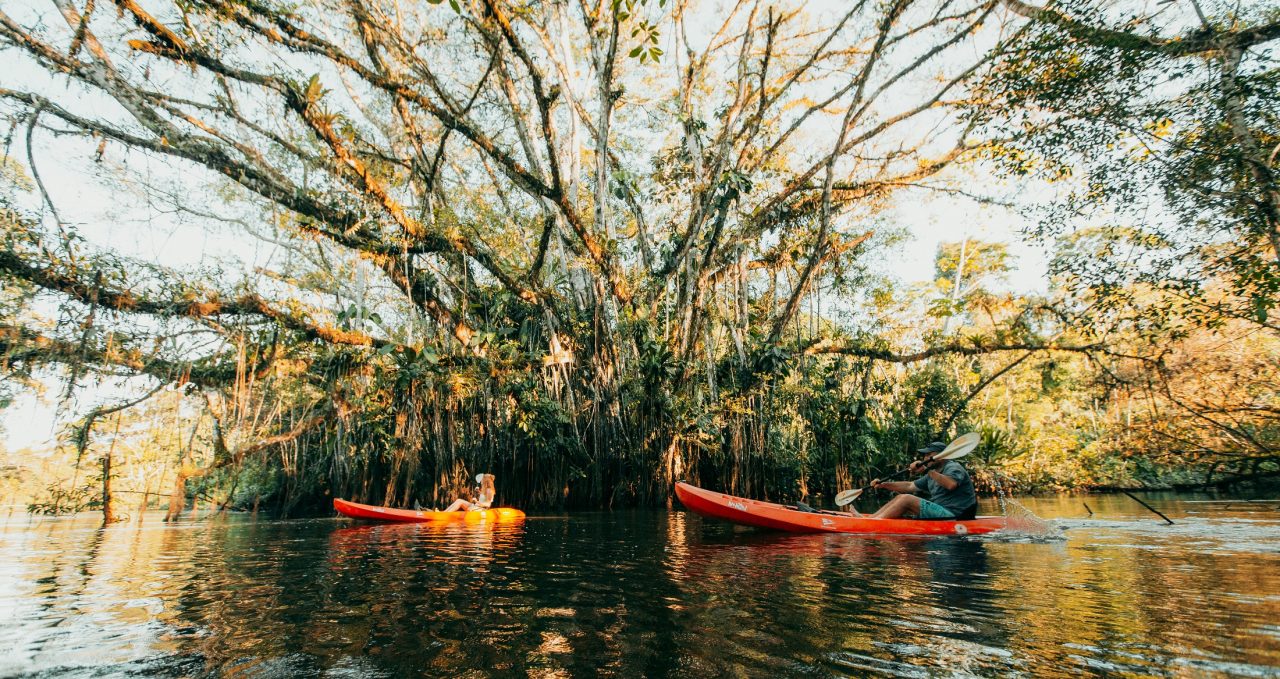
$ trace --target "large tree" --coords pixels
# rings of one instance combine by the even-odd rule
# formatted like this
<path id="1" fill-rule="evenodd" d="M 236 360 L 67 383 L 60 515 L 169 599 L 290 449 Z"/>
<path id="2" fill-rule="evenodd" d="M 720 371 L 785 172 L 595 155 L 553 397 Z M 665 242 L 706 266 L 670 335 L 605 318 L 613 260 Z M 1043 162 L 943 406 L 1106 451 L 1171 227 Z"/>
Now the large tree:
<path id="1" fill-rule="evenodd" d="M 150 196 L 187 212 L 239 223 L 247 236 L 278 239 L 312 264 L 310 275 L 271 270 L 242 281 L 182 272 L 121 257 L 102 243 L 81 243 L 51 203 L 43 224 L 15 218 L 1 266 L 8 278 L 75 302 L 55 329 L 12 322 L 5 331 L 12 364 L 28 358 L 117 367 L 228 393 L 248 375 L 266 376 L 283 356 L 310 362 L 318 402 L 305 408 L 346 409 L 353 396 L 325 381 L 368 365 L 401 381 L 419 367 L 528 376 L 497 407 L 518 423 L 550 400 L 563 409 L 585 455 L 575 470 L 633 450 L 625 475 L 667 482 L 699 449 L 686 434 L 699 418 L 664 397 L 700 402 L 729 387 L 751 396 L 808 299 L 857 267 L 872 238 L 871 220 L 893 191 L 919 185 L 992 144 L 970 121 L 971 88 L 1000 52 L 994 2 L 860 2 L 839 8 L 736 2 L 724 14 L 694 2 L 389 3 L 228 1 L 117 3 L 113 10 L 58 0 L 49 9 L 0 14 L 6 59 L 15 64 L 0 93 L 10 120 L 31 134 L 79 135 L 86 163 L 101 155 L 166 158 L 191 187 L 232 186 L 235 215 L 209 206 L 201 190 Z M 601 497 L 623 482 L 596 471 L 584 494 Z M 356 297 L 345 275 L 376 281 L 377 295 Z M 280 422 L 280 431 L 300 435 L 297 422 Z M 452 463 L 440 457 L 436 473 L 447 476 Z M 649 486 L 632 484 L 623 494 L 646 494 Z"/>

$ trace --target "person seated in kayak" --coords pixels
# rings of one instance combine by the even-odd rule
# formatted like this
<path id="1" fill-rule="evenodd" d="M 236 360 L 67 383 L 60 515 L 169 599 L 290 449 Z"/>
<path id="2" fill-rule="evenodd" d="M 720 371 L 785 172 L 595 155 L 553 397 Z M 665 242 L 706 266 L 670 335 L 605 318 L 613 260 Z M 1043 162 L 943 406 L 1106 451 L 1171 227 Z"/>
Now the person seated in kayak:
<path id="1" fill-rule="evenodd" d="M 490 508 L 496 494 L 494 483 L 495 475 L 482 473 L 475 477 L 480 486 L 478 496 L 470 500 L 459 498 L 454 501 L 444 512 L 467 511 L 474 511 Z"/>
<path id="2" fill-rule="evenodd" d="M 910 473 L 923 475 L 913 481 L 883 482 L 877 479 L 870 484 L 872 488 L 882 488 L 899 494 L 876 512 L 871 518 L 897 518 L 907 516 L 929 520 L 970 520 L 976 517 L 976 494 L 968 471 L 956 460 L 934 460 L 932 456 L 946 449 L 946 443 L 934 442 L 916 451 L 924 456 L 911 464 Z M 928 492 L 928 499 L 915 496 L 916 492 Z"/>

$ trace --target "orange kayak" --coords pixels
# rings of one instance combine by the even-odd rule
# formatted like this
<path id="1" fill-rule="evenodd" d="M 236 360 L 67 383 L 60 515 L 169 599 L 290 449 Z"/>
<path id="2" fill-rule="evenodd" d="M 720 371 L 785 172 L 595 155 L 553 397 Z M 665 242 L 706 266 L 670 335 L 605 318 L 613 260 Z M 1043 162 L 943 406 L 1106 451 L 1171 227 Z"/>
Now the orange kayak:
<path id="1" fill-rule="evenodd" d="M 703 489 L 679 481 L 675 488 L 677 497 L 691 512 L 743 525 L 800 533 L 832 532 L 845 533 L 910 535 L 957 535 L 990 533 L 1005 527 L 1005 517 L 978 517 L 974 520 L 958 521 L 902 519 L 877 519 L 840 512 L 807 512 L 783 505 L 737 497 Z"/>
<path id="2" fill-rule="evenodd" d="M 338 513 L 351 518 L 399 522 L 444 522 L 491 523 L 523 520 L 526 513 L 517 509 L 504 507 L 482 510 L 450 512 L 409 510 L 361 504 L 334 498 L 334 508 Z"/>

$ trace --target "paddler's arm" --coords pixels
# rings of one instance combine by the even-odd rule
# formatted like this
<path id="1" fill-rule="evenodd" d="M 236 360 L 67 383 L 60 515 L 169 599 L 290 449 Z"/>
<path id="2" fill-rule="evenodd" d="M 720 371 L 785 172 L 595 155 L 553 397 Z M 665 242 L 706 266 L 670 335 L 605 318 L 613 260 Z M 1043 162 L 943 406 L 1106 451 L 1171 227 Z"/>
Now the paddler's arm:
<path id="1" fill-rule="evenodd" d="M 954 490 L 959 484 L 958 480 L 948 475 L 942 473 L 937 469 L 946 462 L 942 461 L 929 460 L 925 466 L 929 469 L 928 476 L 946 490 Z"/>
<path id="2" fill-rule="evenodd" d="M 917 489 L 913 482 L 908 481 L 900 482 L 881 482 L 878 479 L 872 482 L 871 487 L 883 489 L 901 494 L 914 493 Z"/>

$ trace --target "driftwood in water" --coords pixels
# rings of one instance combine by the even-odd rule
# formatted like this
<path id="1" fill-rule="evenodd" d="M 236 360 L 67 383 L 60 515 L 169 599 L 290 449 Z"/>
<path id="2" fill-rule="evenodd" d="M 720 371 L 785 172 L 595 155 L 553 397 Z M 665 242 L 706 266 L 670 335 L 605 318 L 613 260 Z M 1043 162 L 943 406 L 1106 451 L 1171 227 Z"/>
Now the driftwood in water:
<path id="1" fill-rule="evenodd" d="M 1156 514 L 1166 521 L 1168 525 L 1172 525 L 1175 523 L 1165 515 L 1131 493 L 1127 491 L 1123 491 L 1124 494 L 1137 502 L 1147 509 Z"/>

